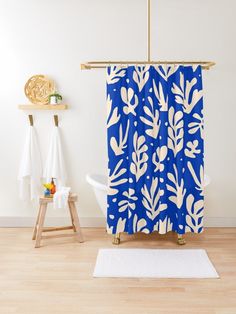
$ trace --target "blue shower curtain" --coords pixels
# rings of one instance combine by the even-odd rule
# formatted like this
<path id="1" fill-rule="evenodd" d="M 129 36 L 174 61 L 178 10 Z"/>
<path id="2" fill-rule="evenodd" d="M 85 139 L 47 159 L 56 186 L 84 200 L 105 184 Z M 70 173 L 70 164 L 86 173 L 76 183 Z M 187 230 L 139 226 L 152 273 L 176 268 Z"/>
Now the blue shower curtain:
<path id="1" fill-rule="evenodd" d="M 136 232 L 150 233 L 156 231 L 163 234 L 169 231 L 174 231 L 180 234 L 188 232 L 200 233 L 203 229 L 203 209 L 204 205 L 203 188 L 204 184 L 203 163 L 203 99 L 201 66 L 168 65 L 156 66 L 145 65 L 147 66 L 111 66 L 107 68 L 107 115 L 108 164 L 109 172 L 107 206 L 107 231 L 113 234 L 121 232 L 132 234 Z"/>

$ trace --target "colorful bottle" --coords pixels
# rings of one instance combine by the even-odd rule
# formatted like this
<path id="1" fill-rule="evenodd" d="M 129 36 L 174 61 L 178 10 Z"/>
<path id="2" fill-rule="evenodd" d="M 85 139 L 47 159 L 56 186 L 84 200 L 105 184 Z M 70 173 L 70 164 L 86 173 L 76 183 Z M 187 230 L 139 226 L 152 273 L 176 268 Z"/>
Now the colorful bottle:
<path id="1" fill-rule="evenodd" d="M 56 186 L 54 182 L 54 178 L 52 178 L 51 181 L 51 186 L 52 184 L 51 191 L 50 189 L 51 194 L 55 194 L 56 190 Z"/>
<path id="2" fill-rule="evenodd" d="M 45 197 L 49 197 L 50 195 L 50 190 L 49 189 L 45 189 L 44 194 Z"/>

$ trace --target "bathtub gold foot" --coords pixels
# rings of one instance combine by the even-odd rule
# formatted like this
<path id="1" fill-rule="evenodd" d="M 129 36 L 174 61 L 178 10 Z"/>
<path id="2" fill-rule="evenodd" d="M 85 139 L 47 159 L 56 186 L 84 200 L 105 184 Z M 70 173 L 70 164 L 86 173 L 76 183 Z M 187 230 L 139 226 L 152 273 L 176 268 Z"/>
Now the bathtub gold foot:
<path id="1" fill-rule="evenodd" d="M 177 243 L 180 245 L 185 245 L 186 244 L 186 240 L 184 239 L 182 234 L 178 234 L 178 238 Z"/>
<path id="2" fill-rule="evenodd" d="M 120 233 L 118 233 L 114 235 L 112 244 L 117 245 L 121 244 L 120 243 Z"/>

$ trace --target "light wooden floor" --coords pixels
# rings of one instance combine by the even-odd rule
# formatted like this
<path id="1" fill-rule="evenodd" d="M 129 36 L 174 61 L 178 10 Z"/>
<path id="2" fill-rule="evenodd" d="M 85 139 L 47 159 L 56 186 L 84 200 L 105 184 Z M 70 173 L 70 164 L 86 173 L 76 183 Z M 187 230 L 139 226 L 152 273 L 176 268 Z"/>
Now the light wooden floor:
<path id="1" fill-rule="evenodd" d="M 119 247 L 170 248 L 203 248 L 207 250 L 208 254 L 220 275 L 220 279 L 125 279 L 119 278 L 113 279 L 93 278 L 92 274 L 98 249 L 102 247 L 114 247 L 111 243 L 111 237 L 102 229 L 82 229 L 86 243 L 80 244 L 69 238 L 46 240 L 42 242 L 44 246 L 39 249 L 35 249 L 31 240 L 32 229 L 1 228 L 0 233 L 0 314 L 20 313 L 24 314 L 65 313 L 85 313 L 89 314 L 98 313 L 124 313 L 187 314 L 208 314 L 212 313 L 223 314 L 236 314 L 236 228 L 210 228 L 205 230 L 203 234 L 197 235 L 190 234 L 186 235 L 187 245 L 182 247 L 177 246 L 175 242 L 176 236 L 171 233 L 161 236 L 157 234 L 148 235 L 122 236 L 122 243 Z"/>

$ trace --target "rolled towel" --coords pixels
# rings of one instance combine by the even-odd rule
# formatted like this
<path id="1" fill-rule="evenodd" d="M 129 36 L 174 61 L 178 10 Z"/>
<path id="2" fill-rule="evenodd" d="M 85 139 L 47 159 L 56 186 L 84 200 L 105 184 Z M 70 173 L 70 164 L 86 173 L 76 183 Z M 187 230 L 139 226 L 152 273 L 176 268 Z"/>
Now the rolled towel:
<path id="1" fill-rule="evenodd" d="M 53 205 L 54 209 L 62 209 L 66 208 L 68 201 L 69 193 L 71 189 L 70 187 L 60 187 L 56 192 L 53 197 Z"/>

